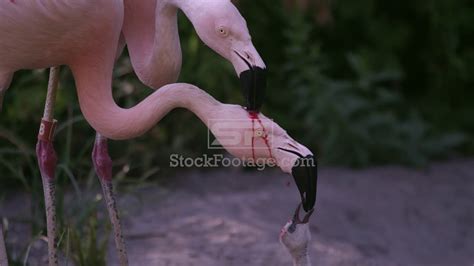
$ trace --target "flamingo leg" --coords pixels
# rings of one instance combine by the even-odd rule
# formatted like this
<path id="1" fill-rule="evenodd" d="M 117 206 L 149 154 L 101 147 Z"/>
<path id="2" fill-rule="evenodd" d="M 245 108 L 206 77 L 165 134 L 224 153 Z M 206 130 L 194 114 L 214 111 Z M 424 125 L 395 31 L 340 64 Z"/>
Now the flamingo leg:
<path id="1" fill-rule="evenodd" d="M 0 220 L 0 266 L 8 266 L 8 257 L 7 255 L 5 241 L 3 233 L 3 223 L 1 219 Z M 12 75 L 10 74 L 4 74 L 0 75 L 0 112 L 2 111 L 3 101 L 5 93 L 8 88 L 11 81 Z"/>
<path id="2" fill-rule="evenodd" d="M 108 146 L 106 138 L 97 133 L 93 150 L 92 157 L 95 170 L 99 178 L 108 211 L 110 220 L 113 227 L 115 243 L 119 258 L 119 262 L 121 266 L 128 266 L 128 259 L 124 240 L 122 232 L 119 214 L 117 210 L 115 196 L 113 189 L 112 176 L 112 161 L 108 152 Z"/>
<path id="3" fill-rule="evenodd" d="M 44 113 L 41 123 L 37 141 L 36 152 L 39 166 L 42 179 L 44 194 L 46 213 L 48 244 L 48 252 L 49 266 L 58 266 L 57 243 L 56 213 L 55 194 L 55 171 L 57 162 L 57 158 L 53 143 L 54 131 L 56 122 L 53 117 L 54 104 L 59 77 L 59 67 L 53 67 L 50 71 L 50 75 Z"/>
<path id="4" fill-rule="evenodd" d="M 3 225 L 1 219 L 0 222 L 0 266 L 8 266 L 8 257 L 6 251 L 5 242 L 3 234 Z"/>

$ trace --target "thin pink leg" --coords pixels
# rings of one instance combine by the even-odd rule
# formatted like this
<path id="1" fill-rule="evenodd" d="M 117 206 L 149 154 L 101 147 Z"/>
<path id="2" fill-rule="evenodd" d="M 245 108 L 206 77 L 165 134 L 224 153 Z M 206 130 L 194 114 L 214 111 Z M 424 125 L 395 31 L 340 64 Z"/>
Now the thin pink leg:
<path id="1" fill-rule="evenodd" d="M 8 266 L 8 257 L 6 252 L 6 248 L 5 241 L 3 234 L 3 222 L 0 216 L 0 266 Z M 3 105 L 3 99 L 9 84 L 4 77 L 0 76 L 0 113 L 1 113 Z"/>
<path id="2" fill-rule="evenodd" d="M 5 94 L 10 84 L 12 75 L 10 74 L 0 74 L 0 113 L 2 112 L 4 99 Z M 0 221 L 0 266 L 8 266 L 8 255 L 7 257 L 5 242 L 3 234 L 3 226 L 1 218 Z"/>
<path id="3" fill-rule="evenodd" d="M 55 192 L 55 171 L 57 163 L 57 157 L 53 145 L 54 131 L 56 122 L 53 118 L 54 106 L 56 91 L 58 86 L 59 74 L 59 67 L 53 67 L 50 71 L 50 77 L 49 81 L 44 113 L 39 130 L 38 139 L 36 150 L 38 162 L 42 179 L 44 194 L 46 213 L 48 244 L 48 250 L 49 266 L 57 266 L 58 264 L 57 245 Z"/>
<path id="4" fill-rule="evenodd" d="M 93 150 L 92 157 L 95 169 L 100 181 L 109 214 L 109 217 L 113 227 L 115 242 L 119 257 L 119 262 L 121 266 L 128 266 L 128 258 L 122 232 L 120 218 L 117 210 L 115 196 L 113 189 L 112 176 L 112 161 L 108 153 L 108 146 L 106 138 L 97 133 Z"/>
<path id="5" fill-rule="evenodd" d="M 3 225 L 1 219 L 0 222 L 0 266 L 8 266 L 8 257 L 6 251 L 5 242 L 3 234 Z"/>
<path id="6" fill-rule="evenodd" d="M 55 170 L 57 162 L 57 157 L 52 142 L 40 139 L 37 142 L 36 150 L 43 186 L 46 212 L 47 224 L 48 250 L 49 266 L 57 266 L 58 264 L 56 230 L 56 217 L 55 194 Z"/>

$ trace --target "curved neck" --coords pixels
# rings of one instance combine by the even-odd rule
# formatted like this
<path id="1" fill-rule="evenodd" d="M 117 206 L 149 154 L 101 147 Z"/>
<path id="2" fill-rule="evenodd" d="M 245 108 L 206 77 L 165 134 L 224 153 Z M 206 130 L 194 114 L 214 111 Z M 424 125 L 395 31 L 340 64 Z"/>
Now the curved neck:
<path id="1" fill-rule="evenodd" d="M 170 111 L 175 108 L 185 108 L 191 111 L 195 114 L 208 126 L 209 115 L 218 112 L 219 107 L 223 105 L 205 92 L 193 85 L 181 83 L 170 84 L 159 89 L 132 108 L 126 109 L 117 106 L 113 98 L 111 87 L 111 79 L 112 75 L 111 71 L 101 71 L 101 69 L 112 69 L 87 66 L 77 66 L 72 68 L 76 82 L 79 101 L 82 113 L 93 128 L 102 135 L 111 139 L 127 139 L 136 137 L 141 135 L 150 129 L 157 123 Z"/>
<path id="2" fill-rule="evenodd" d="M 181 67 L 182 58 L 177 19 L 178 8 L 186 12 L 190 7 L 190 3 L 186 0 L 143 0 L 139 1 L 129 0 L 125 0 L 125 13 L 123 29 L 124 36 L 127 43 L 132 64 L 136 73 L 142 82 L 151 87 L 156 89 L 166 84 L 175 82 L 178 78 Z"/>

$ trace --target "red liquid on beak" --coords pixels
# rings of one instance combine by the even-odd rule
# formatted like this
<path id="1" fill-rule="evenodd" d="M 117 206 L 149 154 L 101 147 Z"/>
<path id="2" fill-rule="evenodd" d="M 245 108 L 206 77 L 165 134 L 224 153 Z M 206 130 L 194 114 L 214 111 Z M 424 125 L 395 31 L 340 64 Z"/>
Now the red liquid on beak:
<path id="1" fill-rule="evenodd" d="M 259 113 L 257 112 L 252 111 L 248 112 L 252 122 L 252 129 L 253 133 L 252 138 L 252 155 L 254 162 L 256 161 L 255 154 L 255 121 L 257 121 L 260 125 L 262 127 L 263 133 L 262 139 L 263 139 L 269 153 L 269 157 L 273 160 L 273 157 L 269 143 L 268 138 L 267 132 L 263 124 L 258 115 Z"/>

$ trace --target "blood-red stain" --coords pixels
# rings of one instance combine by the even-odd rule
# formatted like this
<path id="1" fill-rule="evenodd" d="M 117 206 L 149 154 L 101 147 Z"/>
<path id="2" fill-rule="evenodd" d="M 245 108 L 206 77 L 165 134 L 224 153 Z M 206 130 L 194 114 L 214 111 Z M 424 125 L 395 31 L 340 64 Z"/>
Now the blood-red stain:
<path id="1" fill-rule="evenodd" d="M 252 154 L 253 162 L 255 163 L 256 160 L 255 155 L 255 151 L 254 147 L 255 141 L 255 136 L 254 121 L 255 121 L 252 117 L 251 115 L 252 127 L 252 133 L 253 131 L 252 140 Z"/>
<path id="2" fill-rule="evenodd" d="M 269 144 L 267 132 L 261 120 L 258 115 L 260 113 L 252 111 L 251 111 L 247 113 L 249 113 L 249 117 L 251 118 L 252 122 L 252 129 L 253 133 L 252 138 L 252 154 L 254 162 L 255 162 L 255 144 L 254 146 L 255 140 L 255 120 L 258 121 L 258 122 L 262 128 L 263 132 L 263 136 L 261 138 L 263 139 L 269 153 L 269 156 L 272 160 L 273 158 L 273 157 L 271 149 Z"/>

